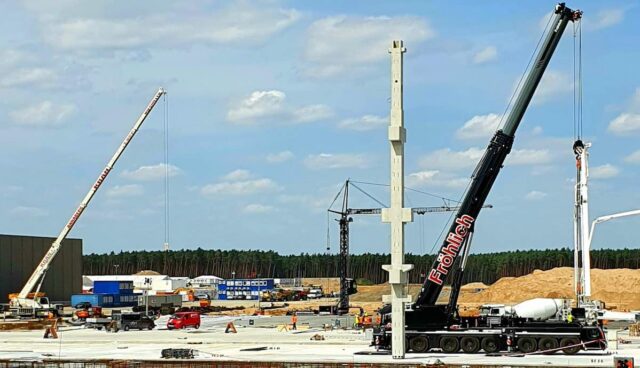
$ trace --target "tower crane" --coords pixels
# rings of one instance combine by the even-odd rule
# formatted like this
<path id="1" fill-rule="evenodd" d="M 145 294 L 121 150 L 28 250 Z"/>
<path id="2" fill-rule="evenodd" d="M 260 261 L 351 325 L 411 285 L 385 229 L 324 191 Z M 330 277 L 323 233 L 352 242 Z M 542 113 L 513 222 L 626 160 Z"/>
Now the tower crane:
<path id="1" fill-rule="evenodd" d="M 338 220 L 340 232 L 339 267 L 340 290 L 339 299 L 337 307 L 337 314 L 342 315 L 348 313 L 350 304 L 349 296 L 355 292 L 356 285 L 354 279 L 350 277 L 349 262 L 349 235 L 350 237 L 349 223 L 353 222 L 352 215 L 380 215 L 382 212 L 382 208 L 349 208 L 349 186 L 353 185 L 349 179 L 347 179 L 341 191 L 343 191 L 342 206 L 340 211 L 328 209 L 328 212 L 341 216 Z M 459 207 L 451 206 L 447 204 L 441 206 L 425 207 L 418 207 L 412 208 L 412 213 L 420 215 L 424 215 L 428 213 L 437 213 L 458 211 Z M 483 208 L 492 208 L 492 205 L 484 205 Z"/>
<path id="2" fill-rule="evenodd" d="M 13 314 L 20 316 L 36 316 L 44 312 L 55 312 L 55 308 L 46 297 L 41 297 L 40 289 L 45 278 L 48 270 L 53 260 L 62 247 L 62 242 L 73 228 L 76 223 L 85 210 L 87 206 L 112 170 L 114 166 L 159 100 L 167 92 L 161 87 L 155 94 L 134 125 L 100 174 L 55 240 L 27 281 L 20 292 L 10 296 L 10 308 Z M 31 294 L 34 289 L 35 287 L 35 292 Z"/>

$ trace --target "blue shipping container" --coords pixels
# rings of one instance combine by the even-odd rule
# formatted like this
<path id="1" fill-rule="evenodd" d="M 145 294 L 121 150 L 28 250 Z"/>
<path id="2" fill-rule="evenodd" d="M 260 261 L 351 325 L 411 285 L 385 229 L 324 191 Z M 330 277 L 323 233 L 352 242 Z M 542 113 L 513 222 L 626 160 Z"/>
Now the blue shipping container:
<path id="1" fill-rule="evenodd" d="M 132 281 L 118 281 L 115 280 L 111 281 L 94 281 L 93 290 L 94 294 L 132 294 L 134 287 Z"/>
<path id="2" fill-rule="evenodd" d="M 76 294 L 71 296 L 71 306 L 74 306 L 80 303 L 86 302 L 90 303 L 94 307 L 114 307 L 114 295 L 108 294 Z"/>

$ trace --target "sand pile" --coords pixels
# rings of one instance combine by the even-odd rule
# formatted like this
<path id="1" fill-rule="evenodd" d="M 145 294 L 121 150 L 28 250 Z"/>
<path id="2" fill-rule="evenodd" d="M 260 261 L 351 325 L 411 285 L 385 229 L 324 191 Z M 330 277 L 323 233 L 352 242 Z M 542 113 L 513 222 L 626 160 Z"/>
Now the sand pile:
<path id="1" fill-rule="evenodd" d="M 505 277 L 481 291 L 473 293 L 461 293 L 460 303 L 501 303 L 512 304 L 537 297 L 550 298 L 574 298 L 573 269 L 569 267 L 563 267 L 544 271 L 536 270 L 532 273 L 521 277 Z M 640 270 L 622 269 L 611 269 L 607 270 L 593 269 L 591 273 L 592 282 L 592 299 L 601 300 L 605 302 L 608 308 L 615 308 L 624 310 L 633 309 L 640 309 Z"/>

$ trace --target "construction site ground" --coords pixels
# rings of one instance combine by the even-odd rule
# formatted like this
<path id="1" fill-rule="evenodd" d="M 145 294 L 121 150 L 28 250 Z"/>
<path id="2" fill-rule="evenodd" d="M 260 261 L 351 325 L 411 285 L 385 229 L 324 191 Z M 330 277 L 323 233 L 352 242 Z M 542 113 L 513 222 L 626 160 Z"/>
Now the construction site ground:
<path id="1" fill-rule="evenodd" d="M 339 329 L 325 332 L 322 328 L 306 328 L 306 322 L 300 331 L 285 330 L 277 327 L 243 327 L 239 324 L 236 333 L 225 333 L 227 317 L 210 318 L 200 329 L 177 330 L 125 331 L 114 333 L 78 327 L 60 327 L 58 339 L 43 339 L 43 330 L 0 332 L 0 360 L 6 360 L 26 362 L 57 360 L 70 362 L 111 361 L 139 361 L 160 360 L 161 350 L 167 348 L 181 348 L 197 350 L 195 361 L 268 362 L 329 363 L 421 364 L 443 364 L 451 366 L 555 366 L 562 367 L 611 367 L 616 356 L 634 357 L 640 363 L 640 338 L 629 337 L 623 332 L 618 336 L 631 343 L 622 344 L 608 352 L 586 352 L 573 356 L 561 355 L 523 355 L 487 356 L 483 354 L 445 354 L 437 352 L 426 354 L 407 354 L 406 360 L 398 361 L 387 355 L 369 355 L 361 353 L 375 353 L 374 349 L 369 346 L 370 338 L 365 332 Z"/>

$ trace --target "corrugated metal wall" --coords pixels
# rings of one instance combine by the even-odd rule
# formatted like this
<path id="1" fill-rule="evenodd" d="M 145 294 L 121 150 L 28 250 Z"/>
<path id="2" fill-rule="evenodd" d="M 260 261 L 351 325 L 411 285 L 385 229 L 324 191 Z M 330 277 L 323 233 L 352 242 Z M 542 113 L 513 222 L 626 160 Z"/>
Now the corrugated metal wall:
<path id="1" fill-rule="evenodd" d="M 53 242 L 55 238 L 8 235 L 0 235 L 0 303 L 8 303 L 8 293 L 19 292 L 33 271 Z M 82 239 L 66 239 L 60 251 L 54 260 L 47 274 L 41 290 L 45 292 L 52 301 L 69 301 L 71 294 L 82 292 Z"/>

